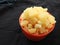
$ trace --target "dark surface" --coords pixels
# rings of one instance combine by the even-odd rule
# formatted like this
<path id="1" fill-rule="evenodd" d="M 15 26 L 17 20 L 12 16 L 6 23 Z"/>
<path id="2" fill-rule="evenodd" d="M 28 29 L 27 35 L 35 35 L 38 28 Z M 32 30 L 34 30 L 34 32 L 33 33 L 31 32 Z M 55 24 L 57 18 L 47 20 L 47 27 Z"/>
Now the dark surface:
<path id="1" fill-rule="evenodd" d="M 0 45 L 60 45 L 60 0 L 19 0 L 15 1 L 13 0 L 9 1 L 7 0 L 3 0 L 5 1 L 0 1 Z M 40 6 L 47 7 L 49 12 L 55 16 L 56 18 L 56 22 L 57 20 L 56 26 L 53 32 L 52 32 L 44 39 L 40 41 L 36 42 L 31 41 L 26 38 L 21 31 L 21 28 L 20 28 L 18 20 L 19 20 L 19 17 L 22 12 L 25 8 L 26 8 L 32 6 Z"/>

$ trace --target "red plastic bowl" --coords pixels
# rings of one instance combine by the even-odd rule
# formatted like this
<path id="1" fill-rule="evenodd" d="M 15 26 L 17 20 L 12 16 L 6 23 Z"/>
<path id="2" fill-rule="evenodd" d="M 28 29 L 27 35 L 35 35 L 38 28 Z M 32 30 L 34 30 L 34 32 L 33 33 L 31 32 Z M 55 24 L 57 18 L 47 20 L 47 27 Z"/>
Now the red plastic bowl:
<path id="1" fill-rule="evenodd" d="M 55 23 L 52 27 L 52 29 L 51 27 L 47 33 L 43 33 L 38 35 L 39 34 L 31 34 L 26 28 L 22 27 L 20 23 L 21 23 L 22 19 L 20 15 L 19 19 L 19 23 L 22 29 L 23 34 L 30 40 L 35 41 L 39 41 L 43 39 L 49 34 L 52 32 L 55 26 Z"/>

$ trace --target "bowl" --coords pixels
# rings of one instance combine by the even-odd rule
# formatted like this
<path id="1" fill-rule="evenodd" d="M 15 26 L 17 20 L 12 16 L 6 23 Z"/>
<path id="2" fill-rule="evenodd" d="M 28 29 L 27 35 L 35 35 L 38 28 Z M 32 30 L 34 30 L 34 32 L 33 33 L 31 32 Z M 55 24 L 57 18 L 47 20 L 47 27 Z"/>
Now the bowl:
<path id="1" fill-rule="evenodd" d="M 22 19 L 20 15 L 19 20 L 19 25 L 20 25 L 22 29 L 22 33 L 26 36 L 24 37 L 28 37 L 26 38 L 33 41 L 39 41 L 43 39 L 54 30 L 55 24 L 53 24 L 52 29 L 51 27 L 47 33 L 43 33 L 38 35 L 37 33 L 35 34 L 31 34 L 28 30 L 28 29 L 21 26 L 21 23 Z"/>

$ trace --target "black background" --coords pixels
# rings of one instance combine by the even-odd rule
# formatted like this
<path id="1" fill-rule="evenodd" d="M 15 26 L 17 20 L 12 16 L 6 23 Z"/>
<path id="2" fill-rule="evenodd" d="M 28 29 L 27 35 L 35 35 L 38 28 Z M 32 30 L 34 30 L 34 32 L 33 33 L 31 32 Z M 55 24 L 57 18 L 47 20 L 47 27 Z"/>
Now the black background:
<path id="1" fill-rule="evenodd" d="M 60 0 L 1 0 L 0 3 L 0 45 L 60 45 Z M 46 38 L 40 41 L 36 42 L 32 41 L 27 39 L 21 31 L 21 29 L 19 25 L 19 20 L 18 22 L 20 14 L 24 11 L 23 10 L 27 8 L 27 7 L 31 7 L 29 6 L 38 6 L 47 7 L 49 12 L 56 17 L 56 21 L 57 21 L 54 31 L 49 34 Z"/>

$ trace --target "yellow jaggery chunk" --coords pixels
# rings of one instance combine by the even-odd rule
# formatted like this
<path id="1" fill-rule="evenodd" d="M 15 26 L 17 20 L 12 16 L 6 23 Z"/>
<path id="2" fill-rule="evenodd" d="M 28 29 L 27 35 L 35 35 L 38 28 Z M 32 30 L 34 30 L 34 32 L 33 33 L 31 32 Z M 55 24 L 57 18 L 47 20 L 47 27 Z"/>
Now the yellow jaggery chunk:
<path id="1" fill-rule="evenodd" d="M 33 27 L 32 24 L 28 24 L 28 28 L 31 29 Z"/>
<path id="2" fill-rule="evenodd" d="M 25 21 L 22 21 L 21 25 L 23 26 L 27 26 L 28 25 L 28 21 L 27 20 L 23 20 Z"/>
<path id="3" fill-rule="evenodd" d="M 40 24 L 35 24 L 35 28 L 37 29 L 42 27 L 41 26 Z"/>
<path id="4" fill-rule="evenodd" d="M 35 33 L 36 31 L 36 29 L 34 28 L 30 29 L 27 30 L 31 33 Z"/>
<path id="5" fill-rule="evenodd" d="M 55 24 L 57 22 L 55 21 L 55 17 L 47 12 L 48 9 L 47 8 L 43 8 L 43 7 L 37 7 L 35 6 L 35 7 L 29 7 L 25 9 L 22 14 L 21 17 L 23 19 L 21 23 L 22 26 L 27 26 L 30 33 L 34 33 L 37 30 L 38 27 L 40 29 L 40 33 L 43 33 L 48 30 L 45 29 L 45 27 L 50 28 L 52 27 L 52 24 Z M 28 26 L 27 26 L 28 25 Z"/>

